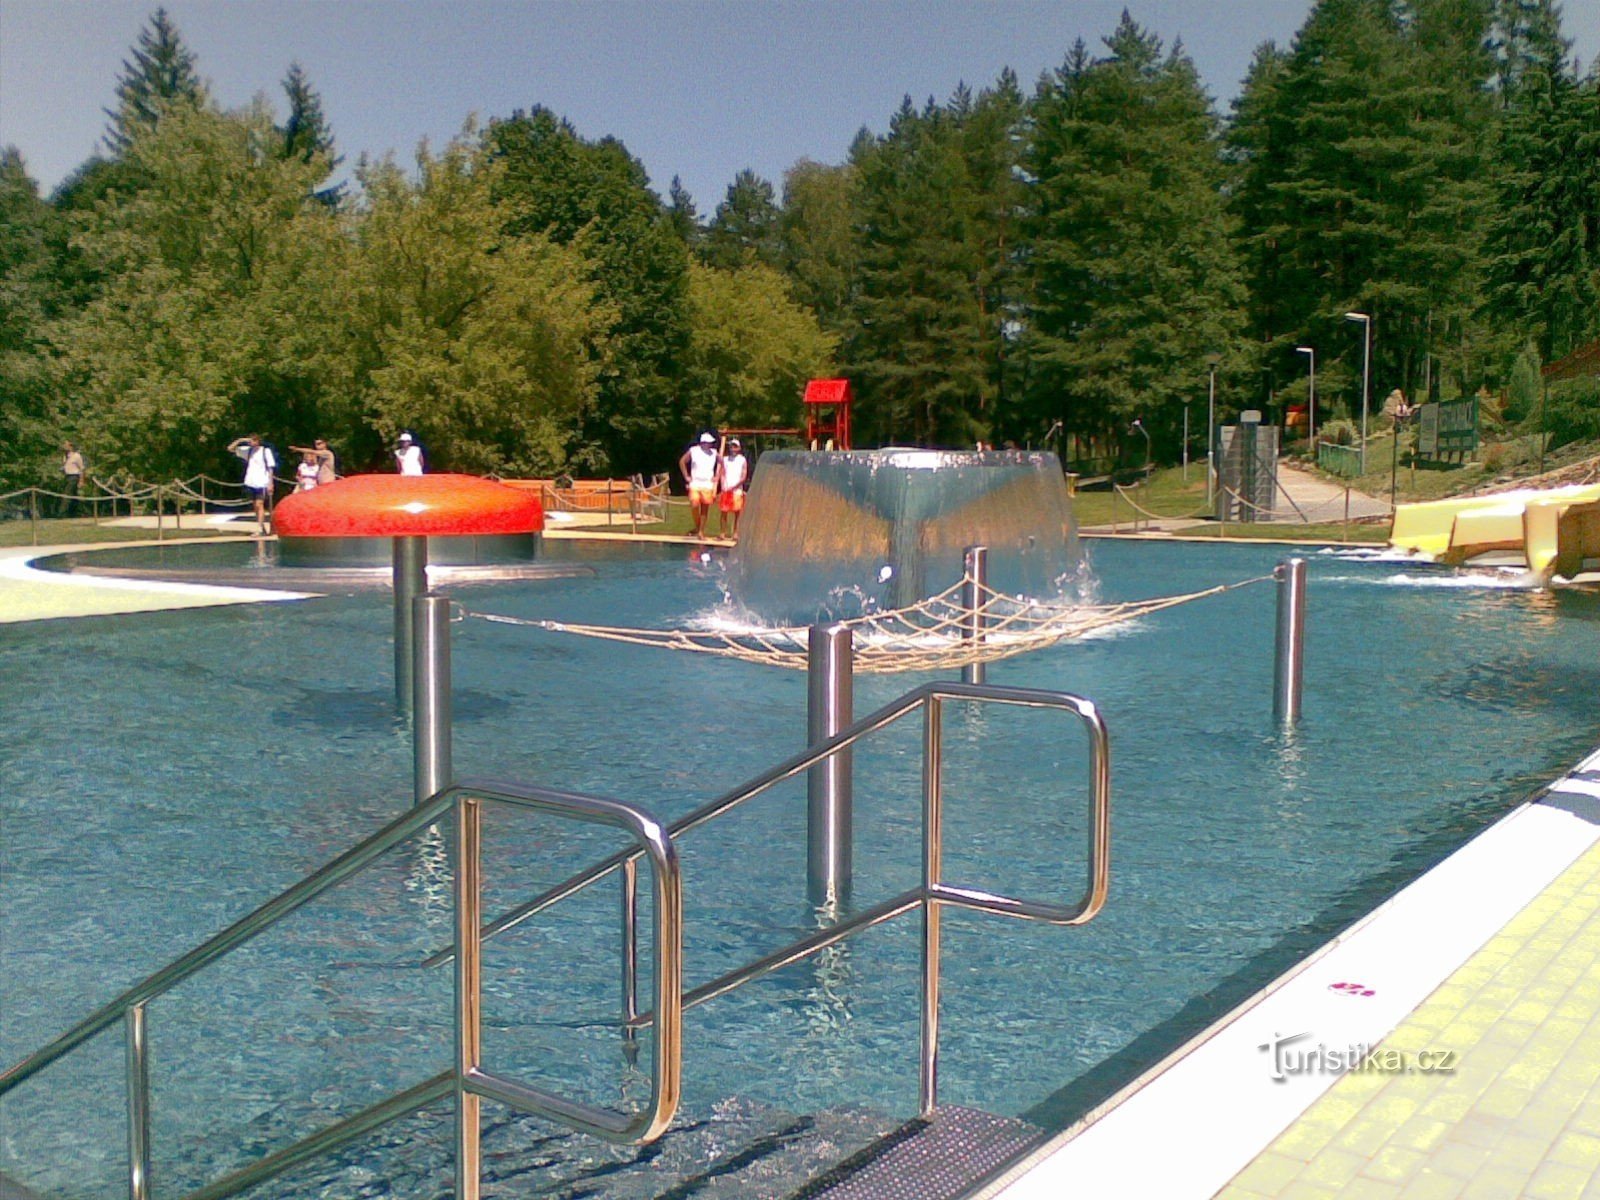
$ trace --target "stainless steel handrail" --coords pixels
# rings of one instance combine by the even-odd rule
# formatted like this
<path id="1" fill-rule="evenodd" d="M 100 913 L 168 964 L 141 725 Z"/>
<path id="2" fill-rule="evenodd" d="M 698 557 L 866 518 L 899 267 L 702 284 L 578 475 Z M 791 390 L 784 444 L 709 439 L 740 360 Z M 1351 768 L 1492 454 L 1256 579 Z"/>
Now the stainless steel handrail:
<path id="1" fill-rule="evenodd" d="M 681 870 L 668 832 L 647 811 L 619 801 L 553 789 L 466 781 L 442 791 L 179 959 L 139 983 L 0 1075 L 1 1097 L 120 1020 L 126 1024 L 131 1200 L 148 1200 L 150 1154 L 147 1004 L 365 867 L 382 854 L 454 810 L 457 826 L 455 884 L 458 937 L 456 1013 L 457 1059 L 455 1068 L 387 1099 L 190 1194 L 189 1200 L 219 1200 L 269 1179 L 309 1157 L 336 1149 L 365 1133 L 454 1092 L 458 1101 L 458 1198 L 477 1200 L 477 1097 L 486 1096 L 528 1112 L 564 1122 L 608 1140 L 631 1143 L 652 1140 L 668 1127 L 681 1095 Z M 634 1115 L 593 1107 L 506 1079 L 482 1069 L 479 1025 L 481 1006 L 480 820 L 484 802 L 505 804 L 564 818 L 622 828 L 639 846 L 633 858 L 649 858 L 654 882 L 654 987 L 651 1089 L 650 1102 Z"/>
<path id="2" fill-rule="evenodd" d="M 1091 730 L 1091 781 L 1097 822 L 1100 818 L 1100 795 L 1103 790 L 1106 804 L 1105 821 L 1109 819 L 1109 741 L 1102 718 L 1091 701 L 1063 692 L 937 681 L 915 688 L 827 738 L 762 772 L 666 826 L 673 840 L 805 771 L 934 700 L 956 699 L 1071 710 L 1081 717 Z M 535 897 L 506 911 L 483 928 L 484 938 L 494 937 L 582 890 L 639 856 L 637 852 L 623 851 L 604 859 Z M 1107 848 L 1091 837 L 1091 891 L 1096 895 L 1095 912 L 1103 905 L 1109 866 Z M 437 966 L 449 961 L 454 951 L 445 947 L 424 961 L 424 966 Z"/>
<path id="3" fill-rule="evenodd" d="M 920 907 L 924 914 L 921 1098 L 924 1115 L 937 1104 L 937 1039 L 940 908 L 949 906 L 1065 926 L 1089 922 L 1104 906 L 1109 886 L 1110 799 L 1110 747 L 1105 722 L 1092 702 L 1069 693 L 939 681 L 916 688 L 809 749 L 779 763 L 668 826 L 668 834 L 674 839 L 852 746 L 857 741 L 915 711 L 923 709 L 924 862 L 923 885 L 807 935 L 774 952 L 692 989 L 681 998 L 686 1010 L 841 941 L 859 931 Z M 1078 902 L 1067 905 L 1022 899 L 946 884 L 942 877 L 942 706 L 951 699 L 1070 711 L 1079 717 L 1089 734 L 1091 799 L 1086 888 Z M 629 870 L 638 853 L 618 852 L 483 926 L 482 937 L 489 938 L 570 897 L 617 869 Z M 635 956 L 636 945 L 626 901 L 623 916 L 623 1026 L 628 1032 L 651 1022 L 653 1014 L 639 1011 L 628 964 Z M 424 966 L 448 962 L 454 952 L 446 948 L 424 961 Z"/>

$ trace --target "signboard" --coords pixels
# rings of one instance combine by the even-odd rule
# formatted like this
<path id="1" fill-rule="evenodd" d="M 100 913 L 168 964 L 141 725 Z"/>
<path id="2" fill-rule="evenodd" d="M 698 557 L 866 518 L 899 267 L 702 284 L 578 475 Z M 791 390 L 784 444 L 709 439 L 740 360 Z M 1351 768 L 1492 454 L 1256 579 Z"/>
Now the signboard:
<path id="1" fill-rule="evenodd" d="M 1422 404 L 1419 409 L 1418 453 L 1431 458 L 1447 454 L 1465 454 L 1476 450 L 1479 444 L 1478 433 L 1478 399 L 1473 397 L 1456 401 Z"/>

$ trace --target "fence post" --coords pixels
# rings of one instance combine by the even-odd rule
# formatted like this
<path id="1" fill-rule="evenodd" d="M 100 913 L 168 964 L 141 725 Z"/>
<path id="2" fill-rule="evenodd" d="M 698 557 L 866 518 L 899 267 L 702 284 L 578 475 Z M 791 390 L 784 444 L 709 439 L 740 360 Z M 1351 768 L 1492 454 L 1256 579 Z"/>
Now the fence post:
<path id="1" fill-rule="evenodd" d="M 30 501 L 30 527 L 33 546 L 38 546 L 38 504 L 37 489 L 31 487 L 29 491 Z"/>
<path id="2" fill-rule="evenodd" d="M 981 611 L 988 598 L 987 546 L 975 545 L 966 549 L 964 559 L 964 575 L 962 591 L 962 606 L 969 614 L 964 618 L 961 637 L 971 651 L 977 652 L 985 639 L 984 628 L 987 623 L 987 616 Z M 981 685 L 986 682 L 986 664 L 973 659 L 962 666 L 962 683 Z"/>
<path id="3" fill-rule="evenodd" d="M 158 541 L 164 540 L 164 485 L 155 485 L 155 505 L 157 520 Z"/>
<path id="4" fill-rule="evenodd" d="M 1277 583 L 1277 612 L 1275 662 L 1274 714 L 1283 725 L 1297 724 L 1301 716 L 1303 675 L 1307 569 L 1305 559 L 1290 558 L 1273 570 Z"/>
<path id="5" fill-rule="evenodd" d="M 853 751 L 847 748 L 812 766 L 808 773 L 808 836 L 807 877 L 809 901 L 818 907 L 842 904 L 848 901 L 852 877 L 853 839 Z M 853 721 L 853 635 L 848 625 L 810 626 L 808 652 L 808 744 L 814 746 L 839 732 Z"/>

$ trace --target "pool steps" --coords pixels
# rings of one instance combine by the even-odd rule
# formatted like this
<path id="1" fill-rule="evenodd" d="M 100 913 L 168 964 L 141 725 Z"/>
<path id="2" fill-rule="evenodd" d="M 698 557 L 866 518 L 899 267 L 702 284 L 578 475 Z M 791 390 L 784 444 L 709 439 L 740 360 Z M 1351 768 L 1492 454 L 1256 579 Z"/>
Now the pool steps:
<path id="1" fill-rule="evenodd" d="M 152 1159 L 145 1024 L 149 1004 L 433 825 L 454 823 L 454 950 L 428 962 L 452 961 L 455 978 L 455 1066 L 185 1193 L 189 1200 L 218 1200 L 271 1182 L 310 1161 L 358 1143 L 380 1130 L 441 1104 L 456 1108 L 456 1200 L 478 1200 L 483 1175 L 483 1098 L 623 1145 L 649 1144 L 669 1131 L 681 1093 L 682 1011 L 838 943 L 854 933 L 916 910 L 923 917 L 919 1125 L 901 1138 L 904 1163 L 925 1162 L 936 1175 L 952 1156 L 950 1145 L 966 1145 L 970 1162 L 998 1164 L 1036 1135 L 1020 1123 L 994 1125 L 939 1107 L 937 1092 L 940 916 L 946 906 L 1069 927 L 1088 922 L 1105 904 L 1109 883 L 1110 764 L 1108 731 L 1092 703 L 1064 692 L 937 682 L 922 685 L 667 827 L 634 804 L 553 789 L 465 781 L 446 788 L 198 947 L 144 980 L 0 1075 L 0 1097 L 102 1034 L 122 1024 L 126 1040 L 130 1200 L 149 1200 Z M 673 838 L 826 761 L 872 733 L 914 713 L 922 716 L 923 874 L 921 886 L 799 938 L 793 945 L 685 993 L 682 987 L 682 886 Z M 509 806 L 585 823 L 615 826 L 636 845 L 520 908 L 519 921 L 618 871 L 623 882 L 620 1046 L 626 1056 L 631 1030 L 651 1029 L 650 1099 L 643 1109 L 628 1113 L 596 1107 L 485 1070 L 481 1058 L 482 941 L 516 922 L 503 917 L 485 926 L 481 906 L 481 815 L 487 806 Z M 942 705 L 949 700 L 1064 711 L 1079 718 L 1089 736 L 1091 797 L 1084 892 L 1071 904 L 1014 898 L 942 881 Z M 647 860 L 653 895 L 651 995 L 638 995 L 637 863 Z M 849 1191 L 843 1175 L 821 1195 L 847 1200 L 884 1193 Z M 955 1190 L 935 1191 L 925 1179 L 918 1200 L 962 1194 L 971 1179 Z M 429 673 L 438 687 L 449 689 L 447 655 L 440 671 Z"/>

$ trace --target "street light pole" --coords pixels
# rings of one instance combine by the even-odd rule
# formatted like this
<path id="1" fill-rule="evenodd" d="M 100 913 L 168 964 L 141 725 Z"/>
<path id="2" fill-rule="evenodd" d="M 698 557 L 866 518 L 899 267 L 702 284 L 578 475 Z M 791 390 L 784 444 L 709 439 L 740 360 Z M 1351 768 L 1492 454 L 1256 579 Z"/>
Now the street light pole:
<path id="1" fill-rule="evenodd" d="M 1308 441 L 1315 456 L 1316 395 L 1315 388 L 1315 348 L 1308 346 L 1296 346 L 1296 352 L 1309 355 L 1309 373 L 1308 390 L 1309 402 L 1308 425 Z"/>
<path id="2" fill-rule="evenodd" d="M 1370 397 L 1371 371 L 1372 316 L 1361 312 L 1347 312 L 1345 316 L 1347 320 L 1358 321 L 1364 325 L 1364 345 L 1362 403 L 1362 419 L 1360 461 L 1360 472 L 1365 475 L 1366 451 Z"/>
<path id="3" fill-rule="evenodd" d="M 1189 422 L 1190 406 L 1186 403 L 1183 411 L 1184 415 L 1182 449 L 1182 474 L 1183 482 L 1187 484 L 1188 476 L 1189 454 L 1189 439 L 1190 435 Z"/>
<path id="4" fill-rule="evenodd" d="M 1207 504 L 1213 503 L 1215 495 L 1216 475 L 1214 464 L 1216 372 L 1221 356 L 1218 352 L 1207 355 L 1209 382 L 1208 394 L 1207 469 Z"/>
<path id="5" fill-rule="evenodd" d="M 1146 453 L 1144 473 L 1144 481 L 1147 486 L 1150 478 L 1152 456 L 1151 445 L 1151 437 L 1148 431 L 1143 425 L 1141 419 L 1135 419 L 1129 427 L 1142 433 L 1146 441 Z"/>

